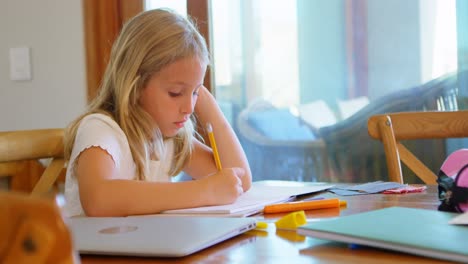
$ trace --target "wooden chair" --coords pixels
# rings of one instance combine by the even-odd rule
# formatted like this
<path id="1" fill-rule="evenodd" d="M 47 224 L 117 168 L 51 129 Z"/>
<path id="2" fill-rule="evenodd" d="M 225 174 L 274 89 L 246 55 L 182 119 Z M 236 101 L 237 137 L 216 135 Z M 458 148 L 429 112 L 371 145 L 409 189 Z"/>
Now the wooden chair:
<path id="1" fill-rule="evenodd" d="M 53 200 L 43 197 L 34 197 L 18 192 L 11 191 L 9 192 L 0 192 L 0 234 L 2 234 L 0 241 L 0 263 L 8 264 L 19 263 L 31 263 L 44 264 L 48 263 L 67 264 L 80 263 L 77 252 L 73 248 L 70 231 L 65 224 L 59 209 Z"/>
<path id="2" fill-rule="evenodd" d="M 39 195 L 47 193 L 55 182 L 60 174 L 63 174 L 64 162 L 63 137 L 64 133 L 63 129 L 42 129 L 38 130 L 30 130 L 16 131 L 0 132 L 0 176 L 9 176 L 13 178 L 15 182 L 20 181 L 27 182 L 31 181 L 32 190 L 21 190 L 29 192 L 34 195 Z M 31 164 L 38 164 L 37 159 L 52 159 L 44 170 L 41 176 L 34 179 L 33 174 L 41 169 L 39 165 L 31 166 Z"/>
<path id="3" fill-rule="evenodd" d="M 403 140 L 428 139 L 461 138 L 468 137 L 468 111 L 454 111 L 450 112 L 405 112 L 375 115 L 368 118 L 368 132 L 371 137 L 379 140 L 383 143 L 388 169 L 390 180 L 396 182 L 403 183 L 402 169 L 400 160 L 421 179 L 427 184 L 436 184 L 437 175 L 432 171 L 423 163 L 400 142 Z"/>

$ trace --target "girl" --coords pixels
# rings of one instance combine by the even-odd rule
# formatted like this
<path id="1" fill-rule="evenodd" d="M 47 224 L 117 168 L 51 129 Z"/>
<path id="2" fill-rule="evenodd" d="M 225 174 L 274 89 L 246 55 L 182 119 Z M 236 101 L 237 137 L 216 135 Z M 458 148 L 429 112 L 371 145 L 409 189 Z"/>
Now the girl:
<path id="1" fill-rule="evenodd" d="M 236 136 L 211 94 L 202 84 L 209 59 L 205 41 L 194 26 L 184 18 L 172 11 L 159 9 L 144 12 L 129 21 L 123 28 L 112 48 L 110 60 L 105 72 L 98 96 L 89 105 L 87 112 L 71 123 L 66 132 L 65 145 L 65 155 L 68 162 L 65 189 L 65 213 L 69 216 L 81 215 L 96 216 L 120 216 L 155 213 L 165 210 L 232 203 L 251 186 L 251 173 L 246 157 Z M 217 172 L 211 149 L 194 137 L 193 113 L 201 125 L 212 124 L 223 169 Z M 183 171 L 196 180 L 181 182 L 171 182 L 171 178 Z"/>

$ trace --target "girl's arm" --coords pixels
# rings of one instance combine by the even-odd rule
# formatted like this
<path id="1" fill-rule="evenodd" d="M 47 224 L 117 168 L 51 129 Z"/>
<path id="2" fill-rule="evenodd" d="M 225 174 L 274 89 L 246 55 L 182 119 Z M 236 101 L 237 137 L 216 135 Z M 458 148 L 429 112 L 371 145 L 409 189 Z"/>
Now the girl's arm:
<path id="1" fill-rule="evenodd" d="M 195 106 L 195 111 L 198 121 L 204 128 L 208 122 L 212 125 L 214 135 L 223 169 L 226 168 L 239 168 L 243 169 L 244 173 L 240 175 L 242 183 L 243 190 L 246 191 L 250 188 L 252 179 L 250 168 L 246 157 L 242 147 L 235 133 L 229 123 L 225 118 L 215 99 L 206 87 L 202 86 L 199 90 L 198 100 Z M 216 171 L 212 149 L 195 140 L 195 148 L 191 160 L 184 170 L 194 178 L 198 179 Z"/>
<path id="2" fill-rule="evenodd" d="M 75 169 L 78 182 L 81 204 L 87 216 L 121 216 L 156 213 L 166 210 L 233 203 L 243 191 L 238 174 L 242 174 L 234 169 L 226 169 L 221 173 L 217 173 L 199 180 L 183 182 L 151 182 L 132 180 L 122 180 L 114 179 L 117 172 L 113 159 L 106 151 L 98 147 L 93 147 L 83 151 L 78 158 Z"/>

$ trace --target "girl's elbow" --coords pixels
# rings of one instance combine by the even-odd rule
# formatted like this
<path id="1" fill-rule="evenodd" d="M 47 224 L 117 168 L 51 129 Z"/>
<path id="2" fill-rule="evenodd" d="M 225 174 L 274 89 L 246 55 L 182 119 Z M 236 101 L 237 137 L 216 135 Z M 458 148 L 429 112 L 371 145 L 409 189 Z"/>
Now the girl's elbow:
<path id="1" fill-rule="evenodd" d="M 98 217 L 117 216 L 114 214 L 108 209 L 113 207 L 109 205 L 109 204 L 107 199 L 101 195 L 97 194 L 95 195 L 88 195 L 85 199 L 81 199 L 82 207 L 84 212 L 86 216 L 93 217 Z"/>
<path id="2" fill-rule="evenodd" d="M 98 208 L 94 206 L 83 206 L 83 210 L 86 216 L 91 217 L 101 217 L 105 216 L 102 211 Z"/>
<path id="3" fill-rule="evenodd" d="M 82 204 L 83 210 L 86 216 L 93 217 L 100 217 L 109 216 L 104 209 L 104 207 L 100 205 L 99 204 L 98 202 L 94 202 L 92 203 L 88 203 Z"/>

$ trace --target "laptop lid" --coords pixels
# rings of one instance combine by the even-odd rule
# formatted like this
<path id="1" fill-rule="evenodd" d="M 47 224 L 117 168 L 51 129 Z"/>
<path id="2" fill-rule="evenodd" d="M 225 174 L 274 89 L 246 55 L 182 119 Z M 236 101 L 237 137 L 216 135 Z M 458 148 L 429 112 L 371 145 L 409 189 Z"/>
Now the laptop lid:
<path id="1" fill-rule="evenodd" d="M 70 218 L 68 222 L 71 230 L 75 249 L 82 254 L 92 254 L 115 255 L 174 257 L 180 257 L 188 255 L 250 230 L 256 227 L 256 219 L 248 218 L 195 217 L 161 216 L 139 216 L 135 217 L 90 217 Z"/>

